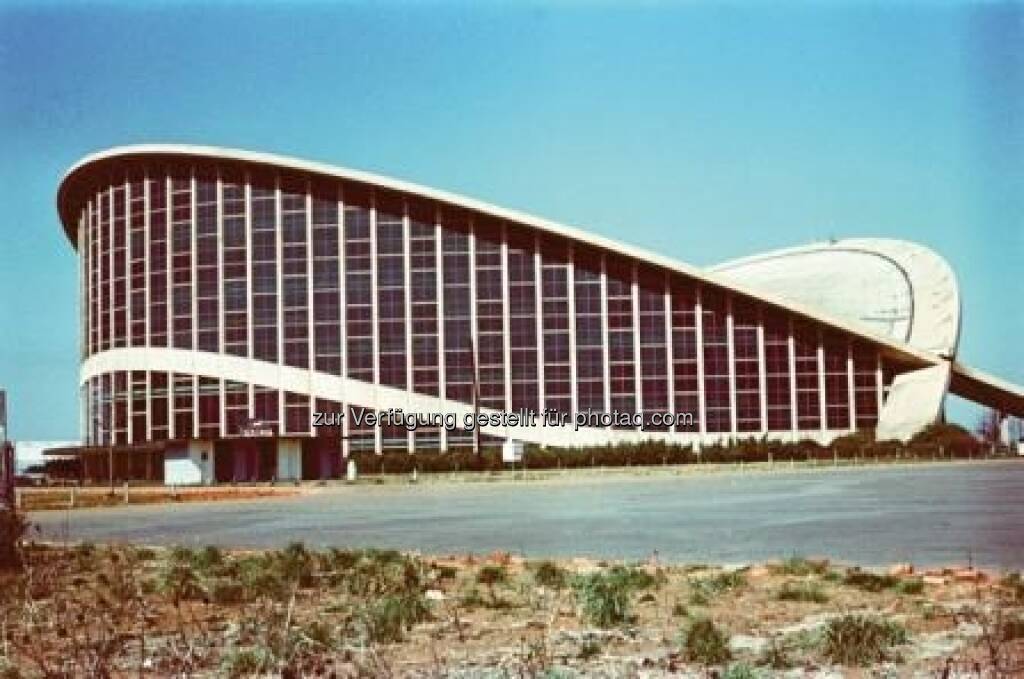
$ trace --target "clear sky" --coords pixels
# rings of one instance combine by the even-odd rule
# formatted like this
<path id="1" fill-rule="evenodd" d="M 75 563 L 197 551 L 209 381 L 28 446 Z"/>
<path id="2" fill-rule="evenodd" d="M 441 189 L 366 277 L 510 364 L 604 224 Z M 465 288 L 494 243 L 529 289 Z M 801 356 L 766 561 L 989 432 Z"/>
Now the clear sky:
<path id="1" fill-rule="evenodd" d="M 1024 4 L 935 3 L 685 4 L 666 5 L 452 3 L 220 5 L 157 4 L 144 11 L 125 5 L 5 4 L 0 3 L 0 384 L 10 392 L 11 436 L 28 440 L 77 437 L 77 260 L 59 225 L 53 199 L 62 172 L 83 155 L 108 146 L 138 142 L 192 142 L 283 153 L 404 178 L 560 221 L 699 265 L 832 236 L 885 236 L 919 241 L 945 256 L 959 275 L 963 299 L 962 359 L 1019 384 L 1024 376 Z M 953 416 L 970 421 L 975 413 L 954 403 Z"/>

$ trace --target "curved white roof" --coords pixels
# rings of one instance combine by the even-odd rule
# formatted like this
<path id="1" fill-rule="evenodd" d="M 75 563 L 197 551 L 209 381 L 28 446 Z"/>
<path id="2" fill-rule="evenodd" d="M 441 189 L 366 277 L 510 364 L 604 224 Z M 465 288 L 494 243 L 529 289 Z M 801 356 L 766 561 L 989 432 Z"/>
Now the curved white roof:
<path id="1" fill-rule="evenodd" d="M 949 358 L 956 356 L 960 324 L 960 295 L 955 275 L 946 261 L 934 252 L 919 244 L 893 239 L 865 238 L 838 240 L 779 250 L 727 262 L 711 267 L 711 271 L 754 289 L 816 309 L 911 346 Z"/>
<path id="2" fill-rule="evenodd" d="M 77 182 L 105 163 L 155 157 L 203 158 L 267 166 L 367 184 L 393 191 L 402 192 L 518 223 L 690 277 L 697 281 L 720 287 L 875 343 L 886 354 L 919 367 L 934 366 L 955 353 L 960 326 L 960 300 L 956 280 L 947 264 L 933 252 L 911 243 L 875 239 L 849 240 L 785 250 L 727 263 L 708 271 L 571 227 L 444 191 L 365 172 L 278 155 L 209 146 L 178 144 L 142 144 L 114 147 L 85 157 L 67 171 L 58 190 L 57 205 L 66 232 L 73 247 L 77 246 L 77 218 L 73 199 Z M 889 289 L 893 306 L 903 306 L 880 324 L 864 321 L 864 314 L 851 307 L 815 300 L 795 299 L 795 285 L 784 286 L 776 294 L 749 275 L 736 275 L 740 268 L 787 253 L 815 254 L 835 256 L 837 250 L 864 255 L 863 263 L 873 258 L 890 261 L 891 265 L 864 264 L 877 275 L 874 291 Z M 1024 416 L 1024 390 L 953 362 L 952 392 L 989 402 L 1000 402 L 1008 412 Z M 905 293 L 892 292 L 896 270 L 906 277 Z M 832 279 L 838 287 L 868 297 L 854 285 Z"/>

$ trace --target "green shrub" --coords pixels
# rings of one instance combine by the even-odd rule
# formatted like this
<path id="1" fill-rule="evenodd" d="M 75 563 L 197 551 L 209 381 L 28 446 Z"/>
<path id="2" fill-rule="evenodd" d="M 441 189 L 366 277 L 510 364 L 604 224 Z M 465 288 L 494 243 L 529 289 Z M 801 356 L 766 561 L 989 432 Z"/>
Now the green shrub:
<path id="1" fill-rule="evenodd" d="M 920 578 L 911 578 L 901 580 L 896 586 L 896 591 L 902 594 L 909 595 L 919 595 L 923 593 L 924 589 L 924 581 Z"/>
<path id="2" fill-rule="evenodd" d="M 629 619 L 631 589 L 627 578 L 611 573 L 598 573 L 574 577 L 572 585 L 577 605 L 581 608 L 584 619 L 601 628 L 608 628 L 626 623 Z"/>
<path id="3" fill-rule="evenodd" d="M 232 679 L 262 675 L 271 669 L 274 663 L 272 656 L 268 649 L 252 648 L 240 648 L 229 651 L 224 657 L 221 665 L 221 669 L 224 675 Z"/>
<path id="4" fill-rule="evenodd" d="M 776 598 L 781 601 L 789 601 L 815 603 L 820 604 L 827 603 L 829 599 L 819 584 L 811 582 L 803 583 L 798 583 L 786 582 L 781 587 L 776 594 Z"/>
<path id="5" fill-rule="evenodd" d="M 581 645 L 577 655 L 578 658 L 585 661 L 600 656 L 602 652 L 602 648 L 600 642 L 595 639 L 589 639 L 584 641 Z"/>
<path id="6" fill-rule="evenodd" d="M 937 453 L 941 450 L 943 454 L 958 457 L 966 457 L 979 453 L 984 446 L 977 438 L 964 428 L 955 424 L 939 422 L 928 426 L 908 441 L 907 447 L 912 454 L 920 454 L 929 455 Z"/>
<path id="7" fill-rule="evenodd" d="M 791 668 L 793 664 L 787 645 L 781 639 L 773 636 L 763 650 L 758 659 L 758 664 L 777 670 L 783 670 Z"/>
<path id="8" fill-rule="evenodd" d="M 1012 572 L 1003 576 L 999 581 L 999 585 L 1006 597 L 1014 604 L 1024 604 L 1024 579 L 1019 572 Z"/>
<path id="9" fill-rule="evenodd" d="M 389 643 L 403 641 L 404 632 L 409 630 L 416 624 L 429 618 L 430 612 L 425 598 L 418 596 L 406 596 L 388 595 L 371 602 L 362 609 L 359 619 L 367 643 Z"/>
<path id="10" fill-rule="evenodd" d="M 730 665 L 721 676 L 724 679 L 756 679 L 761 675 L 758 671 L 743 662 Z"/>
<path id="11" fill-rule="evenodd" d="M 205 597 L 206 593 L 201 584 L 198 576 L 190 564 L 171 561 L 164 566 L 158 577 L 157 588 L 176 606 L 182 601 L 186 600 L 201 599 Z"/>
<path id="12" fill-rule="evenodd" d="M 705 665 L 717 665 L 728 661 L 732 658 L 728 643 L 728 636 L 709 619 L 700 617 L 693 620 L 683 633 L 683 643 L 682 654 L 687 661 L 701 663 Z"/>
<path id="13" fill-rule="evenodd" d="M 746 574 L 741 571 L 730 571 L 699 578 L 694 578 L 689 581 L 691 593 L 691 603 L 698 605 L 707 605 L 711 600 L 724 593 L 737 590 L 746 585 Z"/>
<path id="14" fill-rule="evenodd" d="M 549 560 L 544 560 L 532 565 L 533 576 L 538 585 L 556 590 L 560 590 L 564 588 L 568 579 L 568 572 L 563 568 L 554 562 Z"/>
<path id="15" fill-rule="evenodd" d="M 816 575 L 824 575 L 828 570 L 828 563 L 824 561 L 812 560 L 796 555 L 789 557 L 780 564 L 774 564 L 769 567 L 772 572 L 779 575 L 801 576 Z"/>
<path id="16" fill-rule="evenodd" d="M 879 575 L 857 569 L 849 570 L 843 580 L 844 584 L 850 586 L 872 593 L 877 593 L 890 588 L 896 587 L 900 582 L 899 578 L 889 575 Z"/>
<path id="17" fill-rule="evenodd" d="M 894 659 L 891 648 L 908 642 L 907 633 L 903 627 L 893 622 L 862 615 L 851 614 L 831 620 L 826 626 L 821 637 L 821 651 L 826 658 L 834 663 L 846 666 L 864 666 L 883 661 Z"/>
<path id="18" fill-rule="evenodd" d="M 236 581 L 229 578 L 220 577 L 212 579 L 206 583 L 205 588 L 211 602 L 222 605 L 230 605 L 239 604 L 245 601 L 246 597 L 245 588 L 242 583 Z"/>

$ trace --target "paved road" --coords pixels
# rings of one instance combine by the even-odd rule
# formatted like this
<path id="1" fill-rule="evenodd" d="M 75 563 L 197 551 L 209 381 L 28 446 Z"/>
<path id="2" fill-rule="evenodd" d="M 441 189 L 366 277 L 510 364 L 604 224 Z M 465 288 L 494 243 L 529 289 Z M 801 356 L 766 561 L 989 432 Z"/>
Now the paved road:
<path id="1" fill-rule="evenodd" d="M 271 500 L 131 507 L 36 513 L 31 517 L 49 538 L 61 538 L 67 529 L 72 539 L 234 546 L 279 547 L 297 539 L 318 547 L 351 545 L 391 547 L 434 553 L 488 552 L 503 549 L 533 557 L 582 555 L 615 558 L 643 558 L 657 548 L 662 558 L 685 562 L 741 563 L 794 554 L 825 555 L 837 560 L 875 566 L 904 560 L 929 565 L 967 562 L 991 567 L 1024 568 L 1024 462 L 1007 462 L 760 473 L 508 483 L 429 484 L 327 488 L 315 494 Z"/>

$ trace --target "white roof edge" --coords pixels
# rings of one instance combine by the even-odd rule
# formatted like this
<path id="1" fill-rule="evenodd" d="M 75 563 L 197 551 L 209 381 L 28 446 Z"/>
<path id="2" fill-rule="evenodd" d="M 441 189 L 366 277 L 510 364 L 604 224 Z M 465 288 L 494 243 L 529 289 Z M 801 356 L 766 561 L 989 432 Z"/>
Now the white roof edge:
<path id="1" fill-rule="evenodd" d="M 708 268 L 713 274 L 742 268 L 751 264 L 803 254 L 834 251 L 857 252 L 881 258 L 895 266 L 908 283 L 912 297 L 912 315 L 908 343 L 948 359 L 956 358 L 962 322 L 962 298 L 958 279 L 954 270 L 942 256 L 930 248 L 919 243 L 902 239 L 870 237 L 811 242 L 807 244 L 768 251 L 723 262 Z M 942 309 L 937 309 L 932 298 L 949 294 L 950 301 L 943 300 Z M 945 339 L 941 346 L 928 346 L 937 337 Z M 943 313 L 952 313 L 952 319 L 943 318 Z"/>
<path id="2" fill-rule="evenodd" d="M 1000 378 L 987 373 L 979 369 L 971 367 L 962 363 L 954 361 L 952 365 L 953 372 L 976 381 L 1006 392 L 1024 401 L 1024 388 Z"/>
<path id="3" fill-rule="evenodd" d="M 161 143 L 116 146 L 87 155 L 74 164 L 62 177 L 61 186 L 74 174 L 89 165 L 127 155 L 182 155 L 270 165 L 297 171 L 319 174 L 339 179 L 370 184 L 391 190 L 408 193 L 515 222 L 629 257 L 750 297 L 883 346 L 898 354 L 932 365 L 943 360 L 940 356 L 893 340 L 887 337 L 827 316 L 816 310 L 750 289 L 729 279 L 688 264 L 598 235 L 589 234 L 580 229 L 456 194 L 372 173 L 276 154 L 204 145 Z"/>

